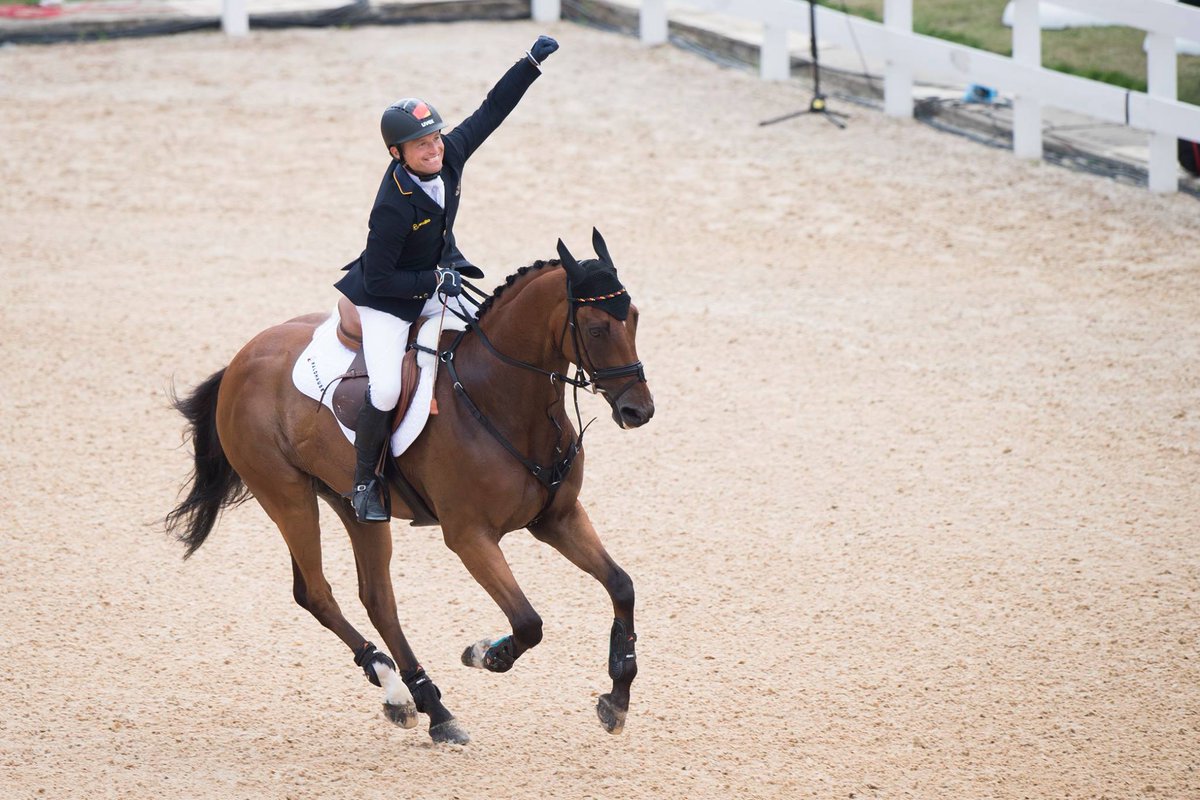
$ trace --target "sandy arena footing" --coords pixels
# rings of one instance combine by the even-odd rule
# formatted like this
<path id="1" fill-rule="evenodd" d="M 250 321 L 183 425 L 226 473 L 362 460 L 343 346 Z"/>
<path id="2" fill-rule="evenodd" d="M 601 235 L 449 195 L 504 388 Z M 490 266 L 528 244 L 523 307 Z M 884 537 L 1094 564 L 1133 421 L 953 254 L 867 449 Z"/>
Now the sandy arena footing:
<path id="1" fill-rule="evenodd" d="M 436 745 L 381 718 L 381 691 L 368 684 L 341 643 L 292 601 L 289 556 L 275 527 L 253 502 L 230 512 L 191 561 L 157 527 L 191 466 L 166 389 L 186 390 L 225 364 L 255 332 L 297 314 L 331 308 L 338 267 L 358 254 L 385 155 L 376 134 L 379 110 L 400 95 L 420 94 L 460 120 L 542 30 L 532 22 L 254 32 L 243 42 L 212 34 L 0 51 L 0 250 L 4 272 L 0 348 L 10 371 L 1 397 L 0 792 L 4 797 L 221 798 L 615 798 L 1186 798 L 1200 795 L 1200 538 L 1200 321 L 1197 203 L 1039 164 L 863 109 L 844 132 L 811 117 L 762 128 L 757 123 L 807 103 L 807 86 L 769 84 L 689 55 L 562 22 L 549 28 L 563 45 L 517 111 L 468 165 L 457 239 L 495 284 L 521 265 L 552 256 L 558 236 L 584 251 L 593 224 L 601 229 L 641 312 L 639 346 L 659 411 L 647 428 L 619 431 L 599 398 L 584 398 L 591 427 L 583 503 L 637 589 L 640 672 L 624 734 L 606 735 L 592 711 L 605 677 L 610 608 L 602 588 L 524 532 L 504 541 L 515 573 L 545 621 L 545 641 L 503 676 L 461 667 L 462 647 L 506 628 L 503 616 L 431 530 L 395 525 L 397 605 L 411 643 L 474 740 L 465 747 Z M 350 620 L 367 630 L 346 535 L 324 511 L 326 573 Z"/>

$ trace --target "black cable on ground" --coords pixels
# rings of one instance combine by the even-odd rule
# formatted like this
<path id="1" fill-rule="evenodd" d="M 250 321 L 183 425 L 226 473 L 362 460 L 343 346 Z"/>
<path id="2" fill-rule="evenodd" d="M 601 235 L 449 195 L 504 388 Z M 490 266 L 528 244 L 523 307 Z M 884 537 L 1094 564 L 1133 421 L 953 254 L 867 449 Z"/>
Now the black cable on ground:
<path id="1" fill-rule="evenodd" d="M 0 45 L 32 45 L 78 43 L 130 38 L 171 35 L 198 31 L 219 29 L 221 22 L 208 19 L 181 19 L 177 20 L 148 22 L 138 21 L 125 25 L 115 24 L 110 27 L 65 28 L 61 31 L 43 30 L 32 32 L 15 31 L 0 34 Z"/>
<path id="2" fill-rule="evenodd" d="M 996 149 L 1011 151 L 1013 146 L 1011 127 L 996 120 L 986 105 L 969 104 L 937 98 L 929 98 L 916 103 L 914 119 L 938 131 L 963 137 L 982 145 Z M 1147 168 L 1084 150 L 1055 135 L 1057 128 L 1049 126 L 1042 131 L 1044 136 L 1043 159 L 1053 165 L 1109 179 L 1123 184 L 1144 187 L 1148 185 L 1148 172 Z M 992 124 L 991 130 L 987 130 L 981 125 L 971 125 L 954 121 L 952 117 L 954 112 L 962 113 L 963 109 L 982 112 Z M 1189 182 L 1181 182 L 1178 187 L 1180 192 L 1200 199 L 1200 187 Z M 1078 127 L 1109 127 L 1109 123 L 1099 123 L 1094 126 L 1063 126 L 1069 130 Z"/>

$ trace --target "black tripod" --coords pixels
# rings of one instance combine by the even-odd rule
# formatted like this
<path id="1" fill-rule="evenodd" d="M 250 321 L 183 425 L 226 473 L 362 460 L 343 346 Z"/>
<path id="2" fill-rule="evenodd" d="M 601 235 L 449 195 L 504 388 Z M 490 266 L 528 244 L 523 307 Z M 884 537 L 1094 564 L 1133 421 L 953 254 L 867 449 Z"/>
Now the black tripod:
<path id="1" fill-rule="evenodd" d="M 814 94 L 807 109 L 794 112 L 775 118 L 760 122 L 760 126 L 765 126 L 783 121 L 807 114 L 821 114 L 830 122 L 840 128 L 845 128 L 846 124 L 842 120 L 850 117 L 846 114 L 830 111 L 827 106 L 826 97 L 821 91 L 820 84 L 820 69 L 817 39 L 815 0 L 809 0 L 810 22 L 810 48 L 813 68 Z"/>

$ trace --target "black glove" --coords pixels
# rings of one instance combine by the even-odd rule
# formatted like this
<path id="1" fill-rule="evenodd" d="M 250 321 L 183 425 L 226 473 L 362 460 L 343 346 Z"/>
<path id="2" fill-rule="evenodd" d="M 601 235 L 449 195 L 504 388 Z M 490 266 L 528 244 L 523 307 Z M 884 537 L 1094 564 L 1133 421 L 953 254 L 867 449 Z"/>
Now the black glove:
<path id="1" fill-rule="evenodd" d="M 557 50 L 559 46 L 556 40 L 549 36 L 541 34 L 529 50 L 529 54 L 535 62 L 539 65 L 544 62 L 547 57 Z"/>
<path id="2" fill-rule="evenodd" d="M 462 292 L 462 279 L 460 274 L 456 270 L 449 268 L 438 268 L 435 270 L 438 281 L 437 291 L 448 297 L 452 297 L 459 296 Z"/>

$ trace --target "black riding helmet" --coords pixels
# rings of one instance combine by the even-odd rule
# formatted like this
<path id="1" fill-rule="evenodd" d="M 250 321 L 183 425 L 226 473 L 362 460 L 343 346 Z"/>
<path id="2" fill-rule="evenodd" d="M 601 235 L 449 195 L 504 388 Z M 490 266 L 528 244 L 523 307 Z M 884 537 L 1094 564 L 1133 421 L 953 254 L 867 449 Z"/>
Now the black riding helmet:
<path id="1" fill-rule="evenodd" d="M 410 141 L 440 130 L 446 125 L 434 107 L 417 98 L 404 98 L 391 105 L 384 111 L 381 121 L 381 131 L 386 147 L 397 146 L 404 142 Z"/>

